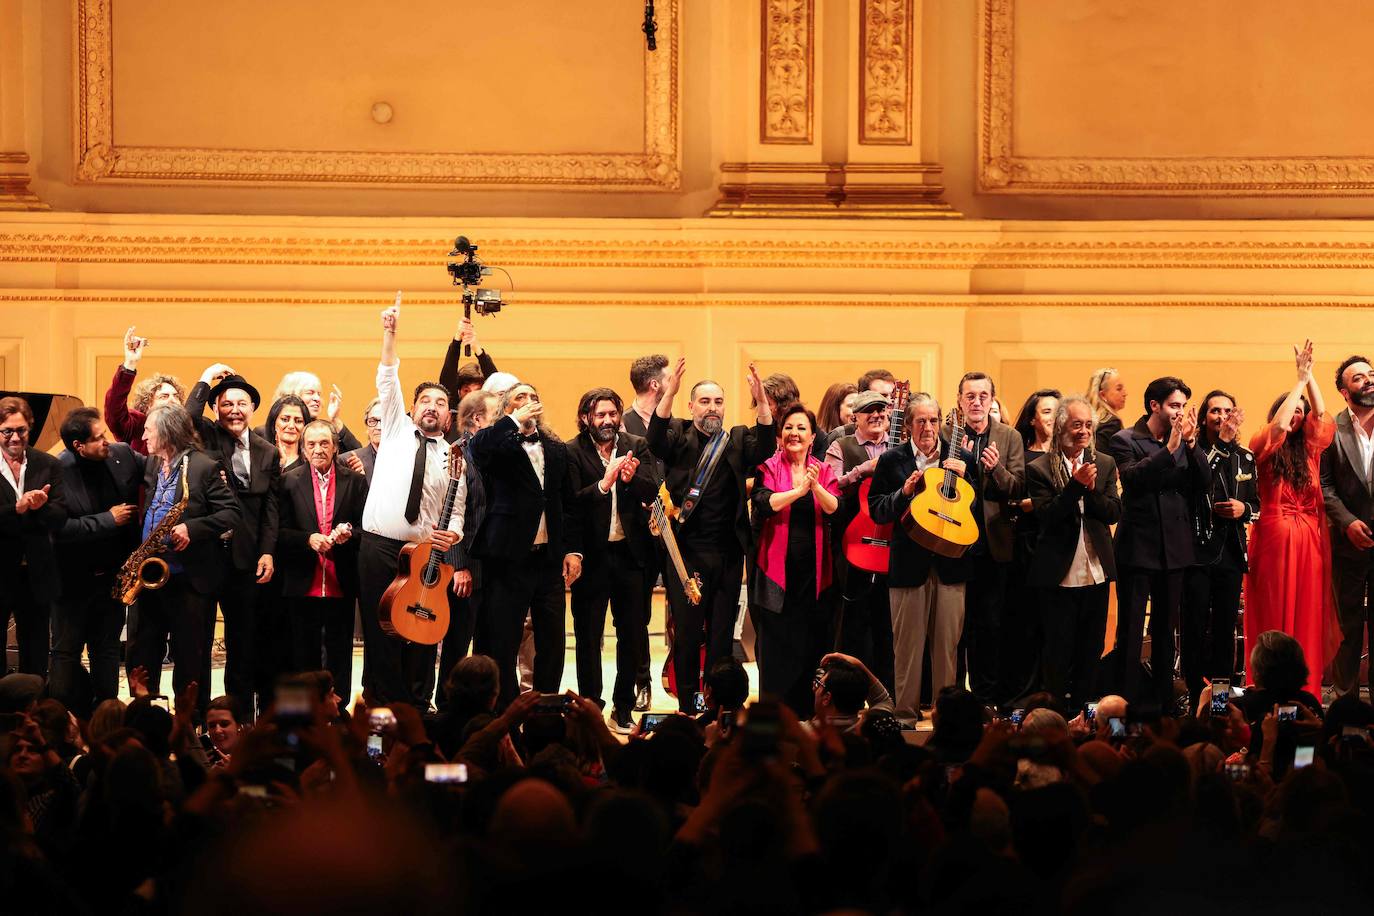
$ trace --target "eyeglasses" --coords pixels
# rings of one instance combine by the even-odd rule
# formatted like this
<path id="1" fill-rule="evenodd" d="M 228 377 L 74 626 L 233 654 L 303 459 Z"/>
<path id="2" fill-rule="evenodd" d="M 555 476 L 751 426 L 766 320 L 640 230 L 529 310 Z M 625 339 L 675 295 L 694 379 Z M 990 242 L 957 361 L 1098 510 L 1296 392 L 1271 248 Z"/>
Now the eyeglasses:
<path id="1" fill-rule="evenodd" d="M 823 688 L 826 674 L 827 673 L 825 668 L 818 668 L 813 676 L 813 688 L 818 689 Z"/>
<path id="2" fill-rule="evenodd" d="M 0 438 L 8 439 L 16 436 L 21 437 L 27 436 L 30 430 L 28 427 L 18 427 L 16 428 L 0 428 Z"/>
<path id="3" fill-rule="evenodd" d="M 380 426 L 381 420 L 379 417 L 365 417 L 365 425 L 369 428 L 375 428 Z"/>

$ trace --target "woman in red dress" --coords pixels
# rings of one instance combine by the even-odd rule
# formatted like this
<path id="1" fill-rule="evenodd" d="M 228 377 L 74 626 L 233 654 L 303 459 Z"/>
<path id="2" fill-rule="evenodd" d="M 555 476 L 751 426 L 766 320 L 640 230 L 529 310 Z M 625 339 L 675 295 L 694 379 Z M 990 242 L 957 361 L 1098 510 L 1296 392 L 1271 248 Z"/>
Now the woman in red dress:
<path id="1" fill-rule="evenodd" d="M 1279 398 L 1269 412 L 1269 423 L 1250 441 L 1258 472 L 1261 511 L 1251 536 L 1244 619 L 1247 660 L 1260 633 L 1278 629 L 1297 638 L 1309 663 L 1308 691 L 1320 698 L 1322 672 L 1329 654 L 1326 650 L 1329 626 L 1334 619 L 1329 538 L 1319 477 L 1319 457 L 1334 437 L 1335 423 L 1325 411 L 1321 393 L 1312 376 L 1313 346 L 1308 340 L 1300 351 L 1295 347 L 1298 381 L 1288 394 Z"/>

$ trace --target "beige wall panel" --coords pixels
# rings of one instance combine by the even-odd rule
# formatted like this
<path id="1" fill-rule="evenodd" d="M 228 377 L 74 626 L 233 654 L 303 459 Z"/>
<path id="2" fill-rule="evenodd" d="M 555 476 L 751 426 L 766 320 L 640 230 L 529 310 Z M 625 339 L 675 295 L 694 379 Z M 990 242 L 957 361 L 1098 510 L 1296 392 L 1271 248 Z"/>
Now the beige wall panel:
<path id="1" fill-rule="evenodd" d="M 1374 6 L 1354 0 L 1296 4 L 1282 0 L 1216 0 L 1201 4 L 1178 0 L 983 0 L 979 177 L 981 190 L 1010 193 L 1248 194 L 1327 194 L 1341 196 L 1374 192 L 1374 160 L 1369 153 L 1374 134 L 1360 102 L 1374 90 L 1374 65 L 1365 51 L 1374 39 Z"/>
<path id="2" fill-rule="evenodd" d="M 395 6 L 360 0 L 334 0 L 328 5 L 249 0 L 214 6 L 182 0 L 117 0 L 113 4 L 114 130 L 120 145 L 305 150 L 423 152 L 621 152 L 643 147 L 644 40 L 635 34 L 634 5 L 527 0 L 521 2 L 414 0 Z M 395 113 L 390 124 L 375 123 L 370 110 L 377 101 L 388 101 Z"/>

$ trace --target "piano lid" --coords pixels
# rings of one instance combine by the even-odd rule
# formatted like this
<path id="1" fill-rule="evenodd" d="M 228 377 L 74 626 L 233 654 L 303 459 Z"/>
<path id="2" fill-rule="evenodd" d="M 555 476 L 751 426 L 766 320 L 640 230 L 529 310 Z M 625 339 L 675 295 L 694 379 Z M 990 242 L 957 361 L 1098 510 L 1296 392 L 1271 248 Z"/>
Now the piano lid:
<path id="1" fill-rule="evenodd" d="M 34 428 L 29 437 L 30 446 L 55 455 L 63 450 L 60 433 L 61 424 L 72 410 L 85 405 L 79 397 L 64 394 L 0 390 L 0 398 L 13 396 L 22 398 L 27 401 L 34 415 Z"/>

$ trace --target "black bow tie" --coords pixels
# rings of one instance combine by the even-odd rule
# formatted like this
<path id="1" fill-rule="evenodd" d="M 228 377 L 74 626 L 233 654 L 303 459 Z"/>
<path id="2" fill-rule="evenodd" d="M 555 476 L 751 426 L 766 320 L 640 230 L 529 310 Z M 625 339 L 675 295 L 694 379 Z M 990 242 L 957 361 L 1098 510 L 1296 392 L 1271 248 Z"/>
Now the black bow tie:
<path id="1" fill-rule="evenodd" d="M 537 432 L 535 433 L 520 436 L 521 441 L 525 443 L 538 443 L 540 440 L 540 436 Z"/>

